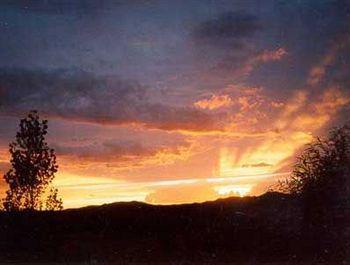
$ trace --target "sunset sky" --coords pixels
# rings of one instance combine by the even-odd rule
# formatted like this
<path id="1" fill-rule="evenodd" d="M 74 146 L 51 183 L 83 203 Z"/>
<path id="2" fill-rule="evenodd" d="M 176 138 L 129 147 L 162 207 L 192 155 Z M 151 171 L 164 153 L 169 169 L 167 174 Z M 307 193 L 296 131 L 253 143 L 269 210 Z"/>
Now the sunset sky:
<path id="1" fill-rule="evenodd" d="M 276 0 L 256 1 L 245 0 L 237 1 L 151 1 L 67 1 L 5 1 L 0 2 L 0 174 L 9 170 L 8 143 L 14 139 L 20 118 L 32 109 L 37 109 L 42 117 L 49 120 L 48 144 L 56 150 L 59 168 L 54 184 L 62 195 L 65 208 L 122 201 L 138 200 L 158 204 L 197 202 L 235 195 L 259 195 L 279 179 L 287 176 L 294 157 L 313 135 L 321 135 L 329 128 L 349 121 L 350 107 L 350 4 L 347 0 L 301 1 Z M 0 191 L 3 196 L 6 186 L 2 179 Z"/>

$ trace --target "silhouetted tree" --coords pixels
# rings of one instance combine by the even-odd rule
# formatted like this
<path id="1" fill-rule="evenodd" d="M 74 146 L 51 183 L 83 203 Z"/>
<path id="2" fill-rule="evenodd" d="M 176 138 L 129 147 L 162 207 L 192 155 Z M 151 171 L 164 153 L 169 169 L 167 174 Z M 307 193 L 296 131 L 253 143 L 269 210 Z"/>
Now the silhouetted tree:
<path id="1" fill-rule="evenodd" d="M 306 202 L 309 201 L 313 208 L 319 206 L 323 208 L 331 205 L 333 209 L 327 207 L 327 211 L 336 210 L 334 207 L 338 208 L 346 206 L 349 202 L 350 186 L 350 126 L 342 126 L 344 127 L 334 129 L 330 131 L 327 137 L 323 138 L 317 137 L 313 142 L 309 144 L 297 159 L 290 179 L 287 179 L 284 184 L 285 190 L 291 193 L 302 195 Z"/>
<path id="2" fill-rule="evenodd" d="M 54 188 L 51 188 L 49 192 L 49 194 L 46 201 L 46 209 L 49 210 L 62 210 L 63 208 L 63 204 L 62 199 L 58 197 L 58 190 Z"/>
<path id="3" fill-rule="evenodd" d="M 20 121 L 19 130 L 16 135 L 16 140 L 9 145 L 9 149 L 11 156 L 11 163 L 12 167 L 4 176 L 5 181 L 9 185 L 9 189 L 6 194 L 3 204 L 6 211 L 31 210 L 39 210 L 43 209 L 43 202 L 48 210 L 57 210 L 62 209 L 62 200 L 57 197 L 57 189 L 50 189 L 46 199 L 47 189 L 51 183 L 58 168 L 56 161 L 56 157 L 53 149 L 49 148 L 46 142 L 45 137 L 48 128 L 47 124 L 47 120 L 40 120 L 38 112 L 34 110 L 29 112 L 28 116 Z"/>
<path id="4" fill-rule="evenodd" d="M 282 183 L 283 190 L 301 197 L 300 198 L 303 206 L 304 235 L 309 235 L 313 242 L 314 246 L 318 251 L 322 251 L 322 255 L 329 257 L 331 248 L 334 253 L 341 253 L 339 249 L 340 247 L 345 254 L 347 246 L 342 243 L 349 239 L 346 235 L 347 220 L 350 216 L 350 126 L 344 126 L 330 131 L 325 138 L 316 137 L 313 142 L 309 144 L 297 159 L 291 177 Z"/>

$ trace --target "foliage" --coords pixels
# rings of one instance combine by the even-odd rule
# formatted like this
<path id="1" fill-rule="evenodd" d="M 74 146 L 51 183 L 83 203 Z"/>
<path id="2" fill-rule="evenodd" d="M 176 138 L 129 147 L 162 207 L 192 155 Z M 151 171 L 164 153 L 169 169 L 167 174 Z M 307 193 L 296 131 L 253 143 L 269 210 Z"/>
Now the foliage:
<path id="1" fill-rule="evenodd" d="M 58 190 L 53 188 L 51 188 L 49 192 L 49 194 L 46 201 L 46 209 L 49 210 L 62 210 L 63 208 L 63 204 L 62 199 L 58 197 Z"/>
<path id="2" fill-rule="evenodd" d="M 342 126 L 344 127 L 334 129 L 329 132 L 328 137 L 323 138 L 317 137 L 313 142 L 309 144 L 297 159 L 290 179 L 286 181 L 284 186 L 286 190 L 294 194 L 303 194 L 311 192 L 326 192 L 326 191 L 339 193 L 340 189 L 347 188 L 347 174 L 349 173 L 350 151 L 350 126 Z"/>
<path id="3" fill-rule="evenodd" d="M 331 130 L 325 138 L 316 137 L 313 142 L 309 144 L 297 159 L 290 179 L 285 180 L 282 184 L 282 190 L 293 194 L 301 195 L 305 208 L 305 217 L 311 221 L 321 222 L 327 218 L 332 218 L 342 213 L 349 204 L 350 192 L 350 126 L 345 126 Z"/>
<path id="4" fill-rule="evenodd" d="M 20 121 L 19 130 L 16 135 L 16 139 L 9 146 L 9 151 L 11 155 L 11 168 L 4 176 L 5 182 L 10 185 L 3 203 L 4 208 L 8 211 L 29 210 L 39 210 L 43 209 L 44 198 L 47 187 L 51 184 L 58 169 L 54 149 L 50 149 L 45 139 L 48 130 L 47 120 L 40 120 L 38 112 L 34 110 L 29 112 L 28 116 Z M 46 201 L 46 208 L 50 210 L 58 209 L 62 209 L 62 202 L 57 195 L 57 189 L 51 189 Z"/>

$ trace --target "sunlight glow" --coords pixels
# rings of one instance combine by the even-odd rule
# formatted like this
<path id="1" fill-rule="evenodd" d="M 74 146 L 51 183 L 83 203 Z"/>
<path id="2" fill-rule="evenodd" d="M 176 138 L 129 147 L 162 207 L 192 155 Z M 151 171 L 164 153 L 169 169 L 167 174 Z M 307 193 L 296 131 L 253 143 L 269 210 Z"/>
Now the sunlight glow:
<path id="1" fill-rule="evenodd" d="M 236 195 L 236 194 L 242 197 L 246 196 L 251 191 L 252 187 L 252 185 L 229 185 L 225 186 L 219 186 L 214 189 L 221 195 Z"/>

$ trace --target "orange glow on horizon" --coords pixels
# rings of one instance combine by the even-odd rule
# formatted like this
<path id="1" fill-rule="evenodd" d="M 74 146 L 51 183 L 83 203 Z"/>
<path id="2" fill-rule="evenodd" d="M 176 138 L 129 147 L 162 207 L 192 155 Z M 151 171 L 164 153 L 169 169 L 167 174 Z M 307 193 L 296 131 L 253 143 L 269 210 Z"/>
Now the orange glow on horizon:
<path id="1" fill-rule="evenodd" d="M 328 69 L 336 59 L 336 51 L 341 48 L 337 47 L 330 50 L 319 63 L 309 69 L 309 75 L 303 86 L 287 92 L 287 96 L 278 94 L 273 96 L 268 88 L 260 86 L 250 86 L 241 82 L 225 84 L 212 91 L 198 91 L 183 102 L 174 102 L 164 115 L 162 106 L 155 104 L 148 107 L 157 112 L 142 113 L 141 118 L 115 120 L 81 118 L 63 117 L 55 115 L 49 117 L 49 128 L 48 143 L 54 147 L 57 152 L 59 170 L 53 183 L 58 189 L 63 198 L 64 207 L 68 208 L 119 201 L 142 201 L 155 204 L 171 204 L 199 202 L 232 196 L 260 195 L 273 183 L 289 174 L 295 155 L 316 135 L 321 135 L 332 123 L 337 114 L 350 105 L 350 93 L 338 84 L 330 83 L 318 92 L 317 87 L 326 75 Z M 283 47 L 277 49 L 257 52 L 238 69 L 240 76 L 246 77 L 262 64 L 280 61 L 290 55 Z M 0 142 L 0 173 L 4 174 L 9 168 L 8 142 Z M 15 120 L 15 116 L 0 117 L 5 124 Z M 3 196 L 6 188 L 3 180 L 0 187 Z M 14 136 L 17 127 L 12 127 Z"/>

